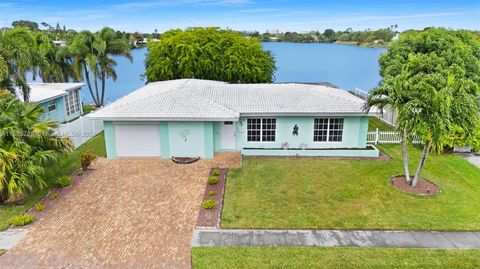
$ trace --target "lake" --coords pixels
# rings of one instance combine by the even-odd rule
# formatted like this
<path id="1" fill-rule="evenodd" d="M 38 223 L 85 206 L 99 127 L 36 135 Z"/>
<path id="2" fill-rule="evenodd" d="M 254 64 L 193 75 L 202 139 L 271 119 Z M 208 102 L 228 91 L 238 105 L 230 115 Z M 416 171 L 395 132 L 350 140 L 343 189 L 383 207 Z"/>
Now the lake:
<path id="1" fill-rule="evenodd" d="M 380 80 L 379 72 L 378 59 L 385 49 L 359 47 L 350 45 L 309 43 L 297 43 L 269 42 L 263 44 L 264 48 L 271 51 L 275 55 L 277 70 L 274 79 L 278 82 L 330 82 L 345 90 L 351 90 L 358 88 L 367 91 L 376 86 Z M 106 103 L 114 101 L 143 86 L 146 81 L 141 77 L 145 70 L 144 65 L 146 48 L 132 49 L 133 63 L 124 58 L 117 58 L 118 65 L 116 69 L 119 78 L 115 81 L 108 80 L 106 85 Z M 83 103 L 91 103 L 91 98 L 88 89 L 83 89 L 82 94 Z"/>

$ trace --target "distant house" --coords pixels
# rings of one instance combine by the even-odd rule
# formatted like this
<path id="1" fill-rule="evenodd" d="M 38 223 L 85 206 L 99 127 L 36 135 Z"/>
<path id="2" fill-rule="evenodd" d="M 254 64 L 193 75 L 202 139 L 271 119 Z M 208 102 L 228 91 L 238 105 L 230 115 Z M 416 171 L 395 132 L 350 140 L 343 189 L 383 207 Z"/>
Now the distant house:
<path id="1" fill-rule="evenodd" d="M 368 116 L 364 111 L 364 100 L 342 90 L 319 85 L 297 84 L 228 84 L 224 82 L 189 79 L 176 80 L 150 83 L 140 89 L 89 115 L 90 118 L 103 120 L 108 158 L 127 157 L 195 157 L 212 158 L 216 152 L 229 151 L 239 152 L 244 155 L 287 156 L 348 156 L 377 157 L 380 151 L 367 144 Z"/>
<path id="2" fill-rule="evenodd" d="M 62 46 L 66 46 L 66 41 L 62 40 L 56 40 L 52 42 L 54 45 L 60 46 L 64 47 Z"/>
<path id="3" fill-rule="evenodd" d="M 69 121 L 78 117 L 83 113 L 80 92 L 81 88 L 85 85 L 82 83 L 29 83 L 30 91 L 29 102 L 36 103 L 42 106 L 44 110 L 44 114 L 42 114 L 41 119 L 51 119 L 61 123 Z M 24 100 L 21 93 L 17 91 L 17 96 L 20 100 Z"/>

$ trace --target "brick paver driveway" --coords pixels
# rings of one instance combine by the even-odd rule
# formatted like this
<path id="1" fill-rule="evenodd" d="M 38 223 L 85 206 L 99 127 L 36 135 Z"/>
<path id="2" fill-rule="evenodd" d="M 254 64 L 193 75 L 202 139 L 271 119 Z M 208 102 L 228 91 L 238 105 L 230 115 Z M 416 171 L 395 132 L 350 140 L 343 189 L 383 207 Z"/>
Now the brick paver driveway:
<path id="1" fill-rule="evenodd" d="M 152 268 L 190 268 L 191 238 L 209 169 L 213 164 L 225 167 L 238 165 L 240 156 L 232 154 L 220 154 L 213 160 L 201 160 L 191 165 L 177 165 L 168 160 L 150 159 L 128 159 L 110 161 L 103 159 L 99 160 L 93 172 L 87 176 L 56 204 L 43 219 L 36 222 L 31 230 L 16 246 L 0 257 L 0 268 Z"/>

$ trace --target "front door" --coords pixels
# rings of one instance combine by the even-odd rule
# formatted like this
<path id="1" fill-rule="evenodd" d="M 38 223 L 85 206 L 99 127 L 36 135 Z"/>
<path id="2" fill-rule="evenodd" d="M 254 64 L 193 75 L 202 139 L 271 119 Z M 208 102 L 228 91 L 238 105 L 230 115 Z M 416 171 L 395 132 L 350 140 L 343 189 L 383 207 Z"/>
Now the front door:
<path id="1" fill-rule="evenodd" d="M 234 149 L 236 148 L 235 137 L 235 125 L 233 121 L 226 121 L 222 123 L 221 128 L 221 149 Z"/>

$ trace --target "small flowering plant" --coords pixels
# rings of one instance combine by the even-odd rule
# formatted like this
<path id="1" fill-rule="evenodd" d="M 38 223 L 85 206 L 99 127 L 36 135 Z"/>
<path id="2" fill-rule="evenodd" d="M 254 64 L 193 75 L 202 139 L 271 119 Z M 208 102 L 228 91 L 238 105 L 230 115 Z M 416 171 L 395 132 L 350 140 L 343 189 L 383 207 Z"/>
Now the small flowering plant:
<path id="1" fill-rule="evenodd" d="M 284 149 L 288 149 L 289 147 L 289 143 L 286 141 L 282 143 L 283 150 Z"/>

